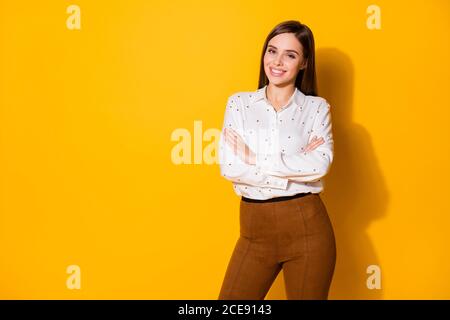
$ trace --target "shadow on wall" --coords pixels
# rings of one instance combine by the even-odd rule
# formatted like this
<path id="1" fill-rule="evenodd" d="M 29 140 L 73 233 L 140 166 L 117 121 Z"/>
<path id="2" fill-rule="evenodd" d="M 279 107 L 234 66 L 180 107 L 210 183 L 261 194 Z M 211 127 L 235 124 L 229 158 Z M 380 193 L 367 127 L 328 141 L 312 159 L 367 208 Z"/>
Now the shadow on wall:
<path id="1" fill-rule="evenodd" d="M 337 258 L 335 271 L 328 299 L 382 299 L 384 282 L 382 266 L 379 265 L 378 257 L 367 231 L 371 223 L 379 219 L 384 218 L 389 199 L 388 191 L 372 146 L 371 138 L 366 130 L 361 126 L 352 122 L 354 75 L 353 64 L 347 55 L 336 49 L 330 48 L 316 50 L 316 63 L 319 91 L 318 95 L 328 100 L 331 106 L 334 143 L 334 158 L 330 171 L 325 178 L 324 187 L 321 197 L 326 206 L 335 231 L 337 251 Z M 365 271 L 369 265 L 378 265 L 381 270 L 381 289 L 368 289 L 366 283 L 369 274 Z M 265 299 L 286 299 L 283 275 L 281 270 Z"/>

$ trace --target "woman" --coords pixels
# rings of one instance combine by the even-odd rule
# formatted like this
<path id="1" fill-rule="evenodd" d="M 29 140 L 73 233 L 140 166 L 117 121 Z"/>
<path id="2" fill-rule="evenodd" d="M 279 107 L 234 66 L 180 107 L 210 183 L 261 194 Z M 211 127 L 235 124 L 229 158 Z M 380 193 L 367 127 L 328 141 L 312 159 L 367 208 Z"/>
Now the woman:
<path id="1" fill-rule="evenodd" d="M 324 185 L 322 178 L 327 174 L 333 159 L 333 138 L 329 103 L 324 98 L 317 96 L 314 44 L 313 34 L 307 26 L 297 21 L 286 21 L 276 26 L 269 34 L 264 44 L 262 54 L 258 90 L 251 92 L 238 92 L 228 97 L 219 149 L 221 175 L 232 182 L 237 195 L 241 196 L 240 207 L 240 235 L 229 263 L 218 299 L 246 299 L 263 300 L 279 272 L 283 268 L 287 299 L 327 299 L 335 267 L 336 253 L 334 231 L 325 206 L 319 195 Z"/>

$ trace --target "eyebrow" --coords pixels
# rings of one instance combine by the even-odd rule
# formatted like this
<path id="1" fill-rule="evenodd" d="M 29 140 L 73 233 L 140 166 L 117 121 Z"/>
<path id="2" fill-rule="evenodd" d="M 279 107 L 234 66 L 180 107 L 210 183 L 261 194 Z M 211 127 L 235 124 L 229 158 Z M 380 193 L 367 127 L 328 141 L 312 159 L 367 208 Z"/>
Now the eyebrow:
<path id="1" fill-rule="evenodd" d="M 297 51 L 293 50 L 286 50 L 285 51 L 297 53 L 295 54 L 300 55 Z M 268 47 L 272 47 L 276 49 L 278 48 L 272 45 L 268 45 Z"/>

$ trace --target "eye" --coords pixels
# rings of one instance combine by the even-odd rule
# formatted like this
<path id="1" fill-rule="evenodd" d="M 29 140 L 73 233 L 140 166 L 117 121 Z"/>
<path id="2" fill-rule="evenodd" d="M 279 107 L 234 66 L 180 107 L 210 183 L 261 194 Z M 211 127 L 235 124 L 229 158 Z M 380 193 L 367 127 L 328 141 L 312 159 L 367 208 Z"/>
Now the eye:
<path id="1" fill-rule="evenodd" d="M 289 57 L 292 57 L 290 58 L 295 59 L 295 56 L 293 55 L 289 55 Z"/>
<path id="2" fill-rule="evenodd" d="M 274 52 L 274 50 L 270 48 L 268 50 L 269 53 Z"/>

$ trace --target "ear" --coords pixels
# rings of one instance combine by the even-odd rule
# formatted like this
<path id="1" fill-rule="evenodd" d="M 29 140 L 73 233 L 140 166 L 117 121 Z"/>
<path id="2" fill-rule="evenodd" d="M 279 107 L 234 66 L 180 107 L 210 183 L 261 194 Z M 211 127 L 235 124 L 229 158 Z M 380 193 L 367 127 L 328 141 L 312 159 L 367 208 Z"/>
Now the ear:
<path id="1" fill-rule="evenodd" d="M 307 60 L 304 60 L 301 65 L 300 68 L 300 70 L 305 69 L 307 64 Z"/>

